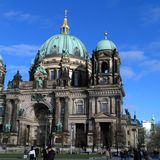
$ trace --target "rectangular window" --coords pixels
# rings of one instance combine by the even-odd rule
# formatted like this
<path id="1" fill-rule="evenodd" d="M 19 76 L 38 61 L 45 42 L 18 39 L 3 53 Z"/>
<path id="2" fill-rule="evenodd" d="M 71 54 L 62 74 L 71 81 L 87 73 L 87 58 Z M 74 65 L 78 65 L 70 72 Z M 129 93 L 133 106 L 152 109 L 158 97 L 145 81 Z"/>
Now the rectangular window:
<path id="1" fill-rule="evenodd" d="M 100 108 L 100 112 L 105 112 L 109 113 L 108 103 L 106 102 L 101 102 Z"/>
<path id="2" fill-rule="evenodd" d="M 54 80 L 55 78 L 55 71 L 53 70 L 51 70 L 50 74 L 51 72 L 51 80 Z"/>
<path id="3" fill-rule="evenodd" d="M 76 109 L 76 114 L 84 114 L 83 111 L 83 105 L 81 104 L 77 104 Z"/>

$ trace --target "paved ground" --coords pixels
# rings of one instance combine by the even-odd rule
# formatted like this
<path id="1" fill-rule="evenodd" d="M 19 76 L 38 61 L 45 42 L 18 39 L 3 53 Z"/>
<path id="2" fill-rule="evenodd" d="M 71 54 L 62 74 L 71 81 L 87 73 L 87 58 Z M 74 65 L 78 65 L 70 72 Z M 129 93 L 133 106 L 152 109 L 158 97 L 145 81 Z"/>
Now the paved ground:
<path id="1" fill-rule="evenodd" d="M 100 157 L 99 158 L 97 157 L 97 158 L 90 158 L 89 160 L 106 160 L 106 157 Z M 22 159 L 13 158 L 11 159 L 11 158 L 2 158 L 2 159 L 0 159 L 0 160 L 22 160 Z M 121 158 L 120 157 L 112 157 L 112 159 L 109 159 L 109 160 L 121 160 Z M 67 160 L 63 158 L 63 159 L 60 159 L 60 158 L 55 158 L 55 160 Z M 88 159 L 74 159 L 74 160 L 88 160 Z M 128 158 L 127 160 L 133 160 L 133 158 Z M 152 159 L 151 157 L 149 160 L 158 160 L 158 159 Z M 43 160 L 40 158 L 38 160 Z M 28 160 L 28 159 L 23 159 L 23 160 Z M 68 159 L 67 159 L 68 160 Z"/>
<path id="2" fill-rule="evenodd" d="M 77 160 L 106 160 L 106 157 L 99 157 L 99 158 L 90 158 L 90 159 L 77 159 Z M 2 158 L 2 159 L 0 159 L 0 160 L 20 160 L 21 159 L 13 158 L 13 159 L 10 159 L 10 158 Z M 120 158 L 117 158 L 117 157 L 112 157 L 112 159 L 109 160 L 122 160 Z M 63 159 L 60 159 L 60 158 L 55 158 L 55 160 L 67 160 L 63 158 Z M 134 160 L 131 158 L 127 160 Z M 38 160 L 43 160 L 40 158 Z M 74 160 L 76 160 L 75 158 Z M 28 160 L 28 159 L 27 160 Z M 68 160 L 68 159 L 67 159 Z"/>

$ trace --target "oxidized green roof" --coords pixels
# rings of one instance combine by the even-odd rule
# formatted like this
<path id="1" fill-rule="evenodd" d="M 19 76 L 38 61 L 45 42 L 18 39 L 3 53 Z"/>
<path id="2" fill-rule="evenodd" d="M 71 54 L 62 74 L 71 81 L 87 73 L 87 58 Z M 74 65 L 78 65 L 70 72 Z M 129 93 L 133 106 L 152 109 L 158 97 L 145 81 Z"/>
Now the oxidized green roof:
<path id="1" fill-rule="evenodd" d="M 105 40 L 102 40 L 97 43 L 95 51 L 106 50 L 104 49 L 111 50 L 117 49 L 116 45 L 111 41 L 107 39 L 103 39 Z"/>
<path id="2" fill-rule="evenodd" d="M 84 45 L 77 37 L 67 34 L 57 34 L 48 39 L 41 47 L 38 54 L 37 54 L 36 58 L 38 58 L 39 57 L 40 59 L 43 58 L 48 55 L 62 54 L 63 55 L 67 54 L 68 55 L 72 55 L 84 58 L 88 57 L 87 56 L 87 51 Z"/>

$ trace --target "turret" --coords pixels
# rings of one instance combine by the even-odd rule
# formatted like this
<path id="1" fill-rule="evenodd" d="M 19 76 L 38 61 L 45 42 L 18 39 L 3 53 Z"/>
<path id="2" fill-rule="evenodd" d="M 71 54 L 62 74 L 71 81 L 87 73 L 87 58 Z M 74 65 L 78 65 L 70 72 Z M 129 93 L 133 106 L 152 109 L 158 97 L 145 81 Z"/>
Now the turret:
<path id="1" fill-rule="evenodd" d="M 117 51 L 116 45 L 111 41 L 107 39 L 107 33 L 105 33 L 105 39 L 98 42 L 95 49 L 93 53 L 92 60 L 92 71 L 93 69 L 92 76 L 92 85 L 102 85 L 115 84 L 119 84 L 121 85 L 120 67 L 120 59 L 119 55 Z"/>

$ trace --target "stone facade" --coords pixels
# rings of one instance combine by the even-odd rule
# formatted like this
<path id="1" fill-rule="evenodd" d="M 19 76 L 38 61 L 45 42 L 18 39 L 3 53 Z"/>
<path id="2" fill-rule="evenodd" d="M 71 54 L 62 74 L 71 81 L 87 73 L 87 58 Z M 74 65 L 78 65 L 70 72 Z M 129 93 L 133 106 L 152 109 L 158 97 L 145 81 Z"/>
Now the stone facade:
<path id="1" fill-rule="evenodd" d="M 120 58 L 116 49 L 107 49 L 94 51 L 91 57 L 81 57 L 76 47 L 74 54 L 68 53 L 65 50 L 62 54 L 58 52 L 58 47 L 54 46 L 50 54 L 44 54 L 48 51 L 43 50 L 43 54 L 39 51 L 29 71 L 30 77 L 30 81 L 23 81 L 19 72 L 16 73 L 12 81 L 9 81 L 7 90 L 2 89 L 0 97 L 1 115 L 1 143 L 5 143 L 15 145 L 37 145 L 42 146 L 50 143 L 56 146 L 62 145 L 66 147 L 74 146 L 77 147 L 101 147 L 108 146 L 106 147 L 128 146 L 128 140 L 130 135 L 127 134 L 127 129 L 133 131 L 129 118 L 124 117 L 122 109 L 123 99 L 125 95 L 120 74 Z M 3 66 L 2 73 L 4 79 L 5 67 Z M 1 83 L 3 89 L 4 80 Z M 133 135 L 131 139 L 135 136 Z"/>

